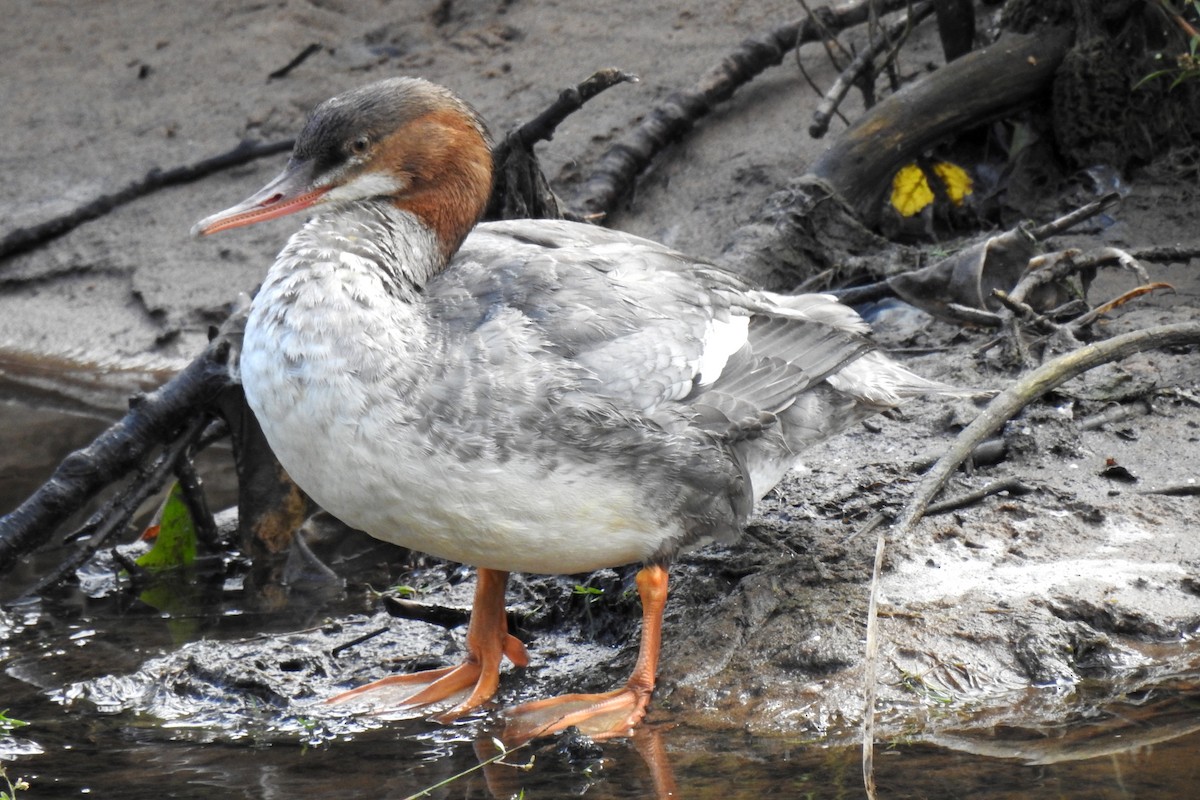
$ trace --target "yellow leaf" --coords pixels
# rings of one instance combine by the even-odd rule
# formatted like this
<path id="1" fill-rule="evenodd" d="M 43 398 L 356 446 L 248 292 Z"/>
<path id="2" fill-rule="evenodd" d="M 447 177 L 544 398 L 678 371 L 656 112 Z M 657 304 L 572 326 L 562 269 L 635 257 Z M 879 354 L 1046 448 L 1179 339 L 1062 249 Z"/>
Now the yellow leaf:
<path id="1" fill-rule="evenodd" d="M 947 196 L 956 207 L 960 207 L 964 199 L 973 192 L 973 181 L 967 172 L 959 166 L 949 162 L 938 162 L 933 165 L 933 170 L 943 183 Z"/>
<path id="2" fill-rule="evenodd" d="M 925 174 L 916 163 L 910 163 L 899 170 L 894 177 L 891 198 L 891 205 L 903 216 L 912 216 L 918 213 L 933 201 L 934 195 L 930 188 Z"/>

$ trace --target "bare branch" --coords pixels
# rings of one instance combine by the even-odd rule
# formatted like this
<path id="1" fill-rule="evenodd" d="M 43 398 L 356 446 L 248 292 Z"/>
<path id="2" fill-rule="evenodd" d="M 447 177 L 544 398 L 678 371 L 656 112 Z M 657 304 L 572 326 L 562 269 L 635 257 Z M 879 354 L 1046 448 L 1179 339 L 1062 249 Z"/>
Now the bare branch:
<path id="1" fill-rule="evenodd" d="M 679 139 L 715 106 L 733 95 L 736 90 L 770 67 L 780 64 L 786 55 L 800 43 L 819 41 L 831 31 L 839 31 L 866 21 L 871 3 L 865 1 L 819 10 L 820 22 L 817 14 L 746 39 L 731 53 L 690 88 L 676 91 L 602 155 L 595 170 L 573 200 L 573 206 L 587 216 L 605 216 L 632 187 L 637 177 L 666 145 Z M 884 0 L 882 11 L 887 13 L 906 7 L 906 0 Z"/>
<path id="2" fill-rule="evenodd" d="M 847 67 L 843 70 L 814 113 L 809 129 L 809 134 L 814 138 L 821 138 L 828 130 L 830 122 L 839 105 L 853 86 L 859 83 L 873 67 L 875 59 L 882 53 L 900 41 L 905 34 L 934 12 L 934 3 L 926 2 L 913 8 L 909 15 L 889 29 L 885 37 L 880 37 L 856 56 Z"/>
<path id="3" fill-rule="evenodd" d="M 192 163 L 164 170 L 154 169 L 138 179 L 112 193 L 99 196 L 68 213 L 27 228 L 19 228 L 0 238 L 0 259 L 7 258 L 33 249 L 73 230 L 80 225 L 95 219 L 119 207 L 160 189 L 197 180 L 212 173 L 291 149 L 294 140 L 288 139 L 272 142 L 242 141 L 230 151 Z"/>
<path id="4" fill-rule="evenodd" d="M 996 397 L 988 406 L 958 437 L 954 445 L 925 476 L 920 487 L 893 528 L 899 536 L 909 531 L 923 515 L 929 503 L 971 451 L 976 446 L 1031 402 L 1083 373 L 1100 365 L 1121 359 L 1142 351 L 1184 345 L 1200 344 L 1200 323 L 1189 322 L 1155 327 L 1136 331 L 1085 346 L 1050 361 L 1027 375 Z"/>
<path id="5" fill-rule="evenodd" d="M 205 352 L 168 383 L 138 400 L 124 418 L 116 423 L 87 447 L 73 452 L 61 462 L 49 480 L 15 510 L 0 519 L 0 575 L 12 568 L 20 556 L 47 542 L 60 524 L 108 485 L 136 469 L 152 450 L 175 436 L 210 405 L 220 391 L 230 383 L 227 362 L 230 346 L 222 337 L 211 343 Z"/>

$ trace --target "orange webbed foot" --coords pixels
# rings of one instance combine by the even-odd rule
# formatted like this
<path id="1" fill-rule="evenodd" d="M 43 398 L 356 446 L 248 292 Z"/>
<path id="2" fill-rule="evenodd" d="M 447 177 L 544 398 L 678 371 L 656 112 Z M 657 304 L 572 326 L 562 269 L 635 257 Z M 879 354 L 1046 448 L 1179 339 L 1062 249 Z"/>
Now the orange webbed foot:
<path id="1" fill-rule="evenodd" d="M 460 716 L 479 704 L 468 705 L 468 699 L 459 700 L 468 690 L 477 689 L 470 694 L 488 694 L 480 703 L 491 698 L 479 664 L 467 661 L 457 666 L 386 677 L 329 698 L 324 701 L 328 706 L 354 702 L 369 704 L 374 713 L 382 714 L 449 701 L 459 701 L 453 710 L 446 713 L 448 720 Z"/>
<path id="2" fill-rule="evenodd" d="M 573 694 L 527 703 L 506 712 L 505 740 L 519 743 L 574 727 L 597 740 L 629 735 L 645 715 L 654 686 L 660 648 L 662 619 L 667 596 L 668 574 L 663 566 L 651 565 L 638 572 L 637 583 L 643 607 L 642 632 L 638 660 L 625 687 L 603 694 Z M 519 667 L 528 664 L 528 656 L 522 643 L 508 633 L 503 600 L 507 573 L 480 568 L 475 603 L 467 636 L 468 658 L 456 667 L 388 677 L 331 698 L 327 703 L 341 703 L 370 696 L 374 699 L 399 691 L 400 699 L 391 701 L 392 708 L 412 708 L 453 700 L 470 691 L 465 700 L 436 718 L 448 722 L 479 707 L 492 698 L 498 686 L 500 661 L 506 657 Z"/>
<path id="3" fill-rule="evenodd" d="M 598 694 L 571 694 L 523 704 L 504 712 L 505 727 L 503 737 L 506 742 L 515 744 L 539 737 L 552 735 L 571 727 L 576 727 L 587 736 L 599 740 L 630 735 L 645 715 L 650 697 L 649 690 L 627 686 L 616 691 Z"/>
<path id="4" fill-rule="evenodd" d="M 637 663 L 625 687 L 612 692 L 597 694 L 572 694 L 524 704 L 505 712 L 506 724 L 503 736 L 506 741 L 517 743 L 536 737 L 552 735 L 573 726 L 594 739 L 604 739 L 629 735 L 645 715 L 654 686 L 660 650 L 662 617 L 667 597 L 668 573 L 664 567 L 655 565 L 643 568 L 637 575 L 637 584 L 643 607 L 641 642 Z"/>
<path id="5" fill-rule="evenodd" d="M 506 657 L 517 666 L 527 666 L 528 657 L 524 644 L 508 633 L 503 596 L 508 573 L 484 569 L 479 569 L 475 600 L 467 637 L 467 659 L 457 666 L 386 677 L 327 699 L 325 704 L 339 704 L 357 701 L 370 701 L 378 714 L 448 702 L 457 702 L 453 708 L 436 716 L 439 721 L 450 721 L 478 708 L 490 700 L 498 687 L 501 659 Z"/>

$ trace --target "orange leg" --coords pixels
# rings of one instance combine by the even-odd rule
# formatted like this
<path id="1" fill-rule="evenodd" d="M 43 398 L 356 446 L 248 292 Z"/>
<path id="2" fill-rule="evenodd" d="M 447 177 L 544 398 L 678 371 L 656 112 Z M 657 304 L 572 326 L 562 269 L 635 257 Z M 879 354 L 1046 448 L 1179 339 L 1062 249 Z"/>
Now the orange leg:
<path id="1" fill-rule="evenodd" d="M 412 688 L 397 701 L 388 700 L 387 705 L 392 708 L 423 706 L 448 700 L 471 690 L 468 696 L 451 710 L 438 716 L 439 720 L 448 721 L 474 710 L 491 699 L 497 688 L 502 657 L 508 657 L 516 666 L 525 667 L 529 660 L 523 644 L 507 632 L 507 621 L 504 600 L 508 572 L 480 568 L 478 572 L 475 597 L 466 639 L 467 655 L 463 663 L 458 666 L 384 678 L 325 700 L 329 704 L 337 704 L 373 695 L 381 699 L 395 694 L 391 687 Z"/>
<path id="2" fill-rule="evenodd" d="M 584 733 L 596 739 L 628 735 L 644 716 L 655 682 L 661 642 L 662 617 L 667 597 L 668 571 L 662 566 L 648 566 L 637 574 L 637 584 L 643 608 L 641 641 L 638 659 L 632 674 L 623 688 L 603 694 L 572 694 L 524 704 L 505 712 L 507 724 L 503 735 L 506 740 L 517 742 L 553 734 L 575 725 Z"/>

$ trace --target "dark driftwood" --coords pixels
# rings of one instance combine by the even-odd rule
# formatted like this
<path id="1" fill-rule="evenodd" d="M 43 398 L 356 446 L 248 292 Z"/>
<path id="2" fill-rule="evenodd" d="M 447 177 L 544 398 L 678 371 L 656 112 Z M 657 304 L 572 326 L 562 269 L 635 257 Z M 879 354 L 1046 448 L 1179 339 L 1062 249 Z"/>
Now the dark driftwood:
<path id="1" fill-rule="evenodd" d="M 812 166 L 810 174 L 826 182 L 870 224 L 878 214 L 881 196 L 890 188 L 892 176 L 898 168 L 949 135 L 1016 111 L 1047 89 L 1068 48 L 1073 34 L 1066 29 L 1050 28 L 1031 34 L 1009 34 L 990 46 L 971 53 L 878 103 L 832 144 Z"/>
<path id="2" fill-rule="evenodd" d="M 151 452 L 173 438 L 203 411 L 229 382 L 228 366 L 229 344 L 218 339 L 198 358 L 167 384 L 142 398 L 129 413 L 90 445 L 67 456 L 48 481 L 15 510 L 0 519 L 0 575 L 12 568 L 19 556 L 47 542 L 57 528 L 74 512 L 103 489 L 138 468 Z"/>
<path id="3" fill-rule="evenodd" d="M 585 216 L 604 217 L 632 189 L 637 177 L 665 146 L 679 139 L 716 105 L 732 96 L 736 90 L 770 67 L 780 64 L 785 56 L 800 44 L 817 41 L 828 35 L 868 21 L 871 3 L 859 2 L 854 4 L 815 10 L 814 15 L 748 38 L 693 86 L 673 93 L 601 156 L 594 171 L 573 199 L 572 206 Z M 877 13 L 890 13 L 906 8 L 909 0 L 883 0 Z"/>
<path id="4" fill-rule="evenodd" d="M 141 178 L 112 193 L 100 196 L 66 214 L 33 226 L 12 231 L 0 239 L 0 259 L 23 253 L 69 232 L 84 223 L 93 220 L 118 207 L 159 189 L 196 180 L 217 171 L 249 162 L 258 158 L 290 150 L 294 141 L 290 139 L 273 142 L 242 141 L 230 151 L 193 163 L 164 170 L 154 169 Z"/>
<path id="5" fill-rule="evenodd" d="M 484 215 L 485 220 L 540 218 L 558 219 L 563 216 L 558 202 L 541 170 L 534 151 L 535 143 L 551 139 L 558 125 L 596 95 L 618 84 L 638 80 L 635 76 L 610 67 L 597 72 L 576 86 L 563 90 L 553 104 L 535 118 L 507 134 L 492 150 L 496 176 L 494 188 Z"/>
<path id="6" fill-rule="evenodd" d="M 878 252 L 890 244 L 869 231 L 895 170 L 942 138 L 1016 110 L 1046 90 L 1071 38 L 1069 31 L 1050 29 L 1034 34 L 1008 36 L 992 46 L 973 52 L 878 103 L 831 145 L 812 167 L 810 173 L 768 198 L 764 208 L 734 234 L 721 259 L 725 265 L 766 289 L 789 291 L 827 269 L 851 272 L 864 253 Z"/>
<path id="7" fill-rule="evenodd" d="M 138 508 L 161 490 L 174 472 L 187 461 L 196 442 L 201 436 L 210 420 L 204 413 L 191 418 L 183 433 L 177 437 L 148 468 L 140 467 L 132 482 L 128 485 L 100 511 L 95 514 L 72 539 L 81 538 L 85 539 L 54 569 L 40 576 L 36 583 L 22 594 L 26 596 L 38 594 L 72 575 L 112 539 L 125 530 Z"/>

